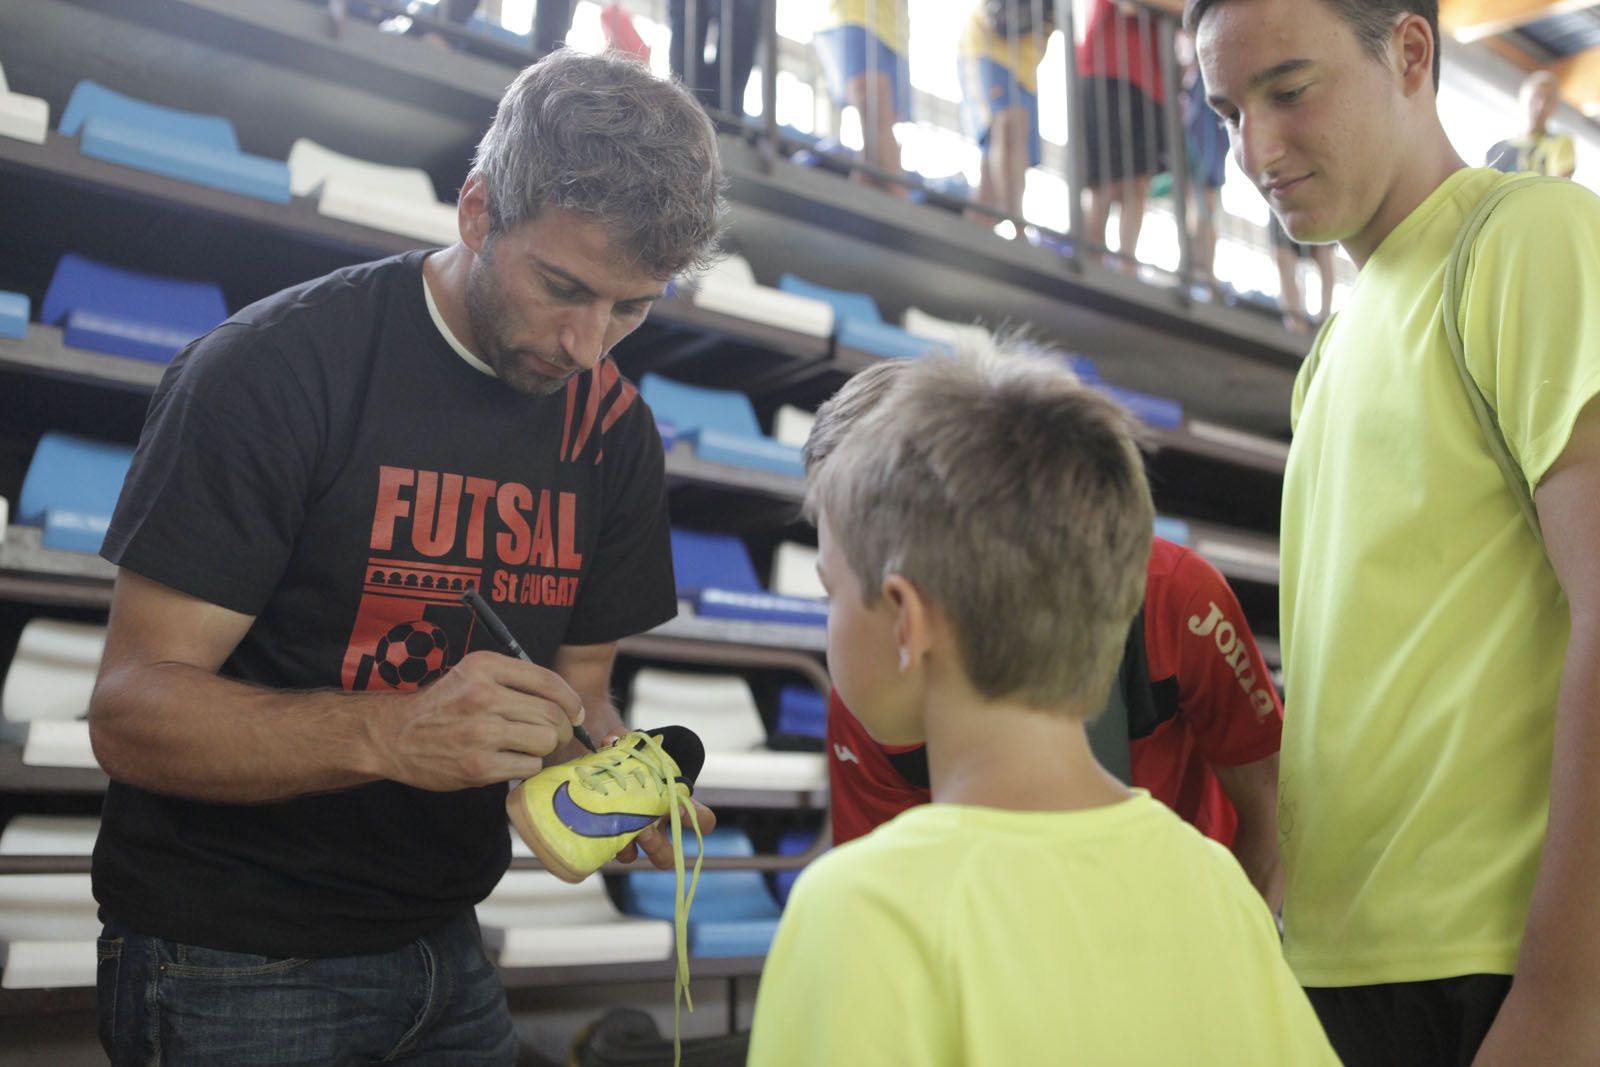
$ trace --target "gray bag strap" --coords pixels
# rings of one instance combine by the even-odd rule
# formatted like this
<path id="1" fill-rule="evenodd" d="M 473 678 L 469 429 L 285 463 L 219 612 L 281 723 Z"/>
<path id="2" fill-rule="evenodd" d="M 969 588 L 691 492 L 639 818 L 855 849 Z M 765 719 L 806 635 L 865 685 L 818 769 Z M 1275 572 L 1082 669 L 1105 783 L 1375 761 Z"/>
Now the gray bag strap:
<path id="1" fill-rule="evenodd" d="M 1491 455 L 1502 473 L 1503 478 L 1536 540 L 1542 545 L 1543 541 L 1536 508 L 1522 471 L 1511 453 L 1495 412 L 1487 401 L 1467 365 L 1459 318 L 1466 272 L 1477 236 L 1493 210 L 1509 193 L 1533 184 L 1566 180 L 1536 175 L 1527 175 L 1499 185 L 1480 201 L 1457 236 L 1446 263 L 1442 289 L 1442 316 L 1455 367 Z M 1322 342 L 1333 322 L 1330 315 L 1307 357 L 1304 372 L 1308 384 L 1319 366 Z"/>

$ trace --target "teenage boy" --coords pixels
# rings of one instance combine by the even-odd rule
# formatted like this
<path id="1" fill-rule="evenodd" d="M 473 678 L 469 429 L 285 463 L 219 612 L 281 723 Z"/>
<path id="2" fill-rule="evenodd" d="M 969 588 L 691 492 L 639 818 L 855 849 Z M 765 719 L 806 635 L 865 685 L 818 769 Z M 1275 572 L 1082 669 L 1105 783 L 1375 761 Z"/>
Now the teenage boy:
<path id="1" fill-rule="evenodd" d="M 1049 361 L 987 353 L 927 357 L 905 368 L 889 393 L 808 476 L 808 506 L 819 526 L 819 571 L 830 596 L 828 664 L 841 695 L 879 742 L 927 744 L 933 800 L 817 860 L 797 882 L 766 965 L 755 1014 L 749 1062 L 755 1067 L 785 1064 L 1107 1063 L 1166 1066 L 1177 1063 L 1335 1065 L 1333 1054 L 1280 955 L 1273 918 L 1230 855 L 1142 791 L 1129 790 L 1094 761 L 1083 724 L 1105 701 L 1143 588 L 1154 513 L 1130 422 L 1122 410 Z"/>
<path id="2" fill-rule="evenodd" d="M 1187 10 L 1211 104 L 1229 124 L 1236 158 L 1295 242 L 1340 243 L 1361 270 L 1348 304 L 1322 331 L 1296 386 L 1282 517 L 1282 632 L 1288 698 L 1280 808 L 1286 874 L 1286 953 L 1348 1065 L 1593 1064 L 1600 1051 L 1600 909 L 1600 602 L 1600 412 L 1592 402 L 1600 380 L 1600 201 L 1577 184 L 1466 168 L 1443 131 L 1434 101 L 1440 72 L 1436 4 L 1428 0 L 1193 0 Z M 1474 236 L 1466 227 L 1480 206 L 1516 181 Z"/>

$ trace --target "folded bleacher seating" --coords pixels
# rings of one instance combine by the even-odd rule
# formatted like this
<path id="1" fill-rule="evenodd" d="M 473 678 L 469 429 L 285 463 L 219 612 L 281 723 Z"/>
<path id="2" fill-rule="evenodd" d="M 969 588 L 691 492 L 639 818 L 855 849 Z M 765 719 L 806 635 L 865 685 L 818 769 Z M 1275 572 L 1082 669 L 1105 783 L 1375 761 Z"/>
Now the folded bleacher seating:
<path id="1" fill-rule="evenodd" d="M 465 28 L 507 47 L 529 52 L 531 60 L 532 40 L 531 35 L 519 33 L 479 14 L 473 14 L 465 24 Z"/>
<path id="2" fill-rule="evenodd" d="M 82 718 L 86 714 L 104 646 L 107 627 L 40 617 L 31 619 L 23 626 L 0 692 L 0 709 L 5 720 L 16 723 L 44 720 L 68 721 Z"/>
<path id="3" fill-rule="evenodd" d="M 827 696 L 811 687 L 798 685 L 781 688 L 778 699 L 777 726 L 768 743 L 771 750 L 787 752 L 824 753 L 827 719 Z"/>
<path id="4" fill-rule="evenodd" d="M 0 987 L 9 989 L 83 987 L 94 986 L 97 966 L 96 940 L 102 930 L 87 874 L 0 874 Z M 13 817 L 0 832 L 0 855 L 42 855 L 83 856 L 91 853 L 99 822 L 93 818 L 30 815 Z"/>
<path id="5" fill-rule="evenodd" d="M 795 856 L 804 855 L 816 845 L 817 835 L 806 831 L 790 830 L 780 834 L 777 844 L 777 853 L 781 856 Z M 781 905 L 786 905 L 792 886 L 804 869 L 800 868 L 776 872 L 773 879 L 775 895 Z"/>
<path id="6" fill-rule="evenodd" d="M 134 453 L 131 447 L 86 439 L 51 431 L 42 436 L 24 478 L 15 520 L 18 524 L 42 527 L 42 543 L 47 548 L 92 553 L 99 551 Z"/>
<path id="7" fill-rule="evenodd" d="M 86 715 L 104 645 L 106 627 L 37 617 L 24 625 L 0 690 L 0 737 L 23 746 L 23 763 L 33 766 L 92 768 L 97 766 L 90 741 Z"/>
<path id="8" fill-rule="evenodd" d="M 759 622 L 822 626 L 827 623 L 826 603 L 809 597 L 791 597 L 768 592 L 761 586 L 744 545 L 737 536 L 673 529 L 672 536 L 674 570 L 678 594 L 698 616 Z"/>
<path id="9" fill-rule="evenodd" d="M 903 323 L 906 331 L 915 336 L 927 340 L 941 343 L 953 348 L 959 345 L 975 346 L 980 349 L 986 346 L 992 337 L 990 331 L 977 323 L 966 323 L 938 318 L 915 307 L 909 307 L 905 313 Z"/>
<path id="10" fill-rule="evenodd" d="M 0 68 L 0 136 L 17 139 L 36 144 L 44 144 L 48 130 L 48 104 L 44 99 L 10 91 L 3 68 Z"/>
<path id="11" fill-rule="evenodd" d="M 25 294 L 0 290 L 0 337 L 22 339 L 26 337 L 31 307 L 29 298 Z"/>
<path id="12" fill-rule="evenodd" d="M 758 284 L 747 261 L 737 255 L 729 255 L 717 263 L 699 278 L 692 302 L 698 307 L 824 339 L 832 336 L 835 318 L 833 307 L 824 301 Z"/>
<path id="13" fill-rule="evenodd" d="M 160 363 L 169 362 L 183 347 L 224 321 L 229 316 L 220 287 L 214 283 L 148 274 L 104 264 L 71 252 L 59 260 L 41 307 L 40 322 L 63 327 L 66 345 Z"/>
<path id="14" fill-rule="evenodd" d="M 777 546 L 774 556 L 772 590 L 780 595 L 825 600 L 827 595 L 816 568 L 818 556 L 817 548 L 793 542 L 782 542 Z"/>
<path id="15" fill-rule="evenodd" d="M 760 872 L 753 870 L 715 870 L 702 872 L 687 924 L 690 956 L 703 957 L 763 956 L 769 949 L 781 913 Z M 631 914 L 671 920 L 674 908 L 675 874 L 666 870 L 633 873 L 625 876 L 624 909 Z M 720 828 L 705 836 L 705 857 L 753 857 L 754 848 L 743 830 Z M 687 858 L 697 853 L 693 835 L 685 835 L 684 848 Z"/>
<path id="16" fill-rule="evenodd" d="M 1073 354 L 1067 357 L 1070 368 L 1087 384 L 1115 399 L 1125 407 L 1139 420 L 1150 426 L 1163 429 L 1177 429 L 1183 422 L 1183 409 L 1179 403 L 1169 399 L 1115 386 L 1103 381 L 1091 361 L 1080 355 Z"/>
<path id="17" fill-rule="evenodd" d="M 819 739 L 825 737 L 827 696 L 813 688 L 801 686 L 788 686 L 780 691 L 778 709 L 778 733 L 792 736 Z"/>
<path id="18" fill-rule="evenodd" d="M 1184 520 L 1158 515 L 1154 521 L 1153 535 L 1181 545 L 1188 545 L 1190 538 L 1190 531 L 1189 524 Z"/>
<path id="19" fill-rule="evenodd" d="M 437 200 L 431 178 L 420 168 L 389 166 L 339 153 L 303 137 L 292 144 L 288 159 L 293 195 L 316 197 L 319 214 L 441 245 L 454 244 L 459 238 L 457 208 Z"/>
<path id="20" fill-rule="evenodd" d="M 688 385 L 653 374 L 645 374 L 640 383 L 641 393 L 658 419 L 672 423 L 678 438 L 691 442 L 698 457 L 707 461 L 795 477 L 803 476 L 799 447 L 782 444 L 763 434 L 749 398 L 738 391 L 711 389 Z"/>
<path id="21" fill-rule="evenodd" d="M 543 870 L 508 870 L 488 897 L 476 906 L 484 941 L 501 967 L 543 967 L 666 960 L 674 950 L 672 923 L 623 915 L 611 901 L 602 878 L 594 876 L 572 885 Z M 513 834 L 513 855 L 525 857 L 533 855 L 520 838 Z"/>
<path id="22" fill-rule="evenodd" d="M 884 321 L 874 300 L 865 293 L 833 289 L 810 282 L 793 274 L 785 273 L 779 279 L 779 289 L 825 302 L 833 306 L 835 317 L 835 343 L 886 358 L 908 358 L 923 355 L 937 344 L 915 336 L 900 328 Z"/>
<path id="23" fill-rule="evenodd" d="M 86 155 L 189 182 L 273 202 L 290 202 L 290 178 L 287 163 L 242 152 L 232 123 L 224 117 L 174 109 L 122 94 L 87 79 L 76 84 L 58 126 L 62 135 L 79 137 L 80 151 Z"/>
<path id="24" fill-rule="evenodd" d="M 782 443 L 803 449 L 817 418 L 815 414 L 793 405 L 786 404 L 779 407 L 775 413 L 773 437 Z"/>
<path id="25" fill-rule="evenodd" d="M 706 760 L 696 784 L 699 789 L 813 791 L 827 787 L 826 760 L 818 753 L 773 751 L 768 747 L 766 728 L 747 681 L 738 676 L 642 669 L 631 685 L 627 717 L 633 728 L 641 729 L 674 724 L 692 729 L 705 744 Z"/>

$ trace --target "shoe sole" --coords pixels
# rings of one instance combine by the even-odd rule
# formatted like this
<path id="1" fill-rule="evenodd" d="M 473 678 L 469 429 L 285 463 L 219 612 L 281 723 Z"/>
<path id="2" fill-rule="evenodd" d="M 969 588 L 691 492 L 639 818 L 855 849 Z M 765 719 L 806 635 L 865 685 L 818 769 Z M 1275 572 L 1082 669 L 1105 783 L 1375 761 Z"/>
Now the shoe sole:
<path id="1" fill-rule="evenodd" d="M 510 821 L 520 836 L 545 868 L 562 880 L 572 884 L 580 883 L 594 872 L 577 870 L 562 861 L 556 848 L 542 836 L 527 811 L 523 798 L 524 786 L 520 784 L 507 796 L 506 807 Z"/>

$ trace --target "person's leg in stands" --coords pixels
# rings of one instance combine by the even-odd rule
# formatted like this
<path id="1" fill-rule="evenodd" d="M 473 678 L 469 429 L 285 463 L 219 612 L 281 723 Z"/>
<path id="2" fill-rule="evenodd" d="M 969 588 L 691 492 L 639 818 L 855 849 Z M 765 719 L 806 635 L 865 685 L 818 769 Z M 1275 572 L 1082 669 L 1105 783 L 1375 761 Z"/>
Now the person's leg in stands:
<path id="1" fill-rule="evenodd" d="M 896 96 L 891 75 L 885 71 L 856 75 L 846 82 L 846 102 L 856 108 L 861 118 L 864 163 L 890 175 L 902 175 L 899 146 L 894 131 L 896 116 Z M 881 179 L 857 170 L 851 179 L 901 197 L 906 195 L 905 186 Z"/>
<path id="2" fill-rule="evenodd" d="M 571 26 L 574 4 L 574 0 L 537 0 L 532 34 L 535 54 L 542 56 L 563 44 Z"/>
<path id="3" fill-rule="evenodd" d="M 1119 254 L 1127 270 L 1135 266 L 1138 241 L 1142 228 L 1146 195 L 1149 183 L 1148 177 L 1127 178 L 1120 184 L 1115 195 L 1119 208 Z"/>
<path id="4" fill-rule="evenodd" d="M 1312 247 L 1312 258 L 1318 267 L 1320 278 L 1320 292 L 1321 300 L 1316 321 L 1321 322 L 1326 321 L 1330 313 L 1335 279 L 1334 244 L 1325 244 Z"/>
<path id="5" fill-rule="evenodd" d="M 1190 203 L 1189 218 L 1191 241 L 1191 275 L 1193 280 L 1216 292 L 1215 268 L 1216 234 L 1215 216 L 1219 208 L 1219 189 L 1192 180 L 1189 189 Z"/>
<path id="6" fill-rule="evenodd" d="M 1308 321 L 1298 280 L 1298 267 L 1300 256 L 1293 245 L 1275 244 L 1273 250 L 1274 258 L 1280 281 L 1280 308 L 1283 324 L 1291 333 L 1304 334 L 1308 332 Z"/>
<path id="7" fill-rule="evenodd" d="M 1027 169 L 1029 164 L 1029 147 L 1033 134 L 1031 114 L 1025 106 L 1011 106 L 996 113 L 991 124 L 991 151 L 987 160 L 994 177 L 994 206 L 1015 222 L 1017 239 L 1023 239 L 1022 202 Z"/>

